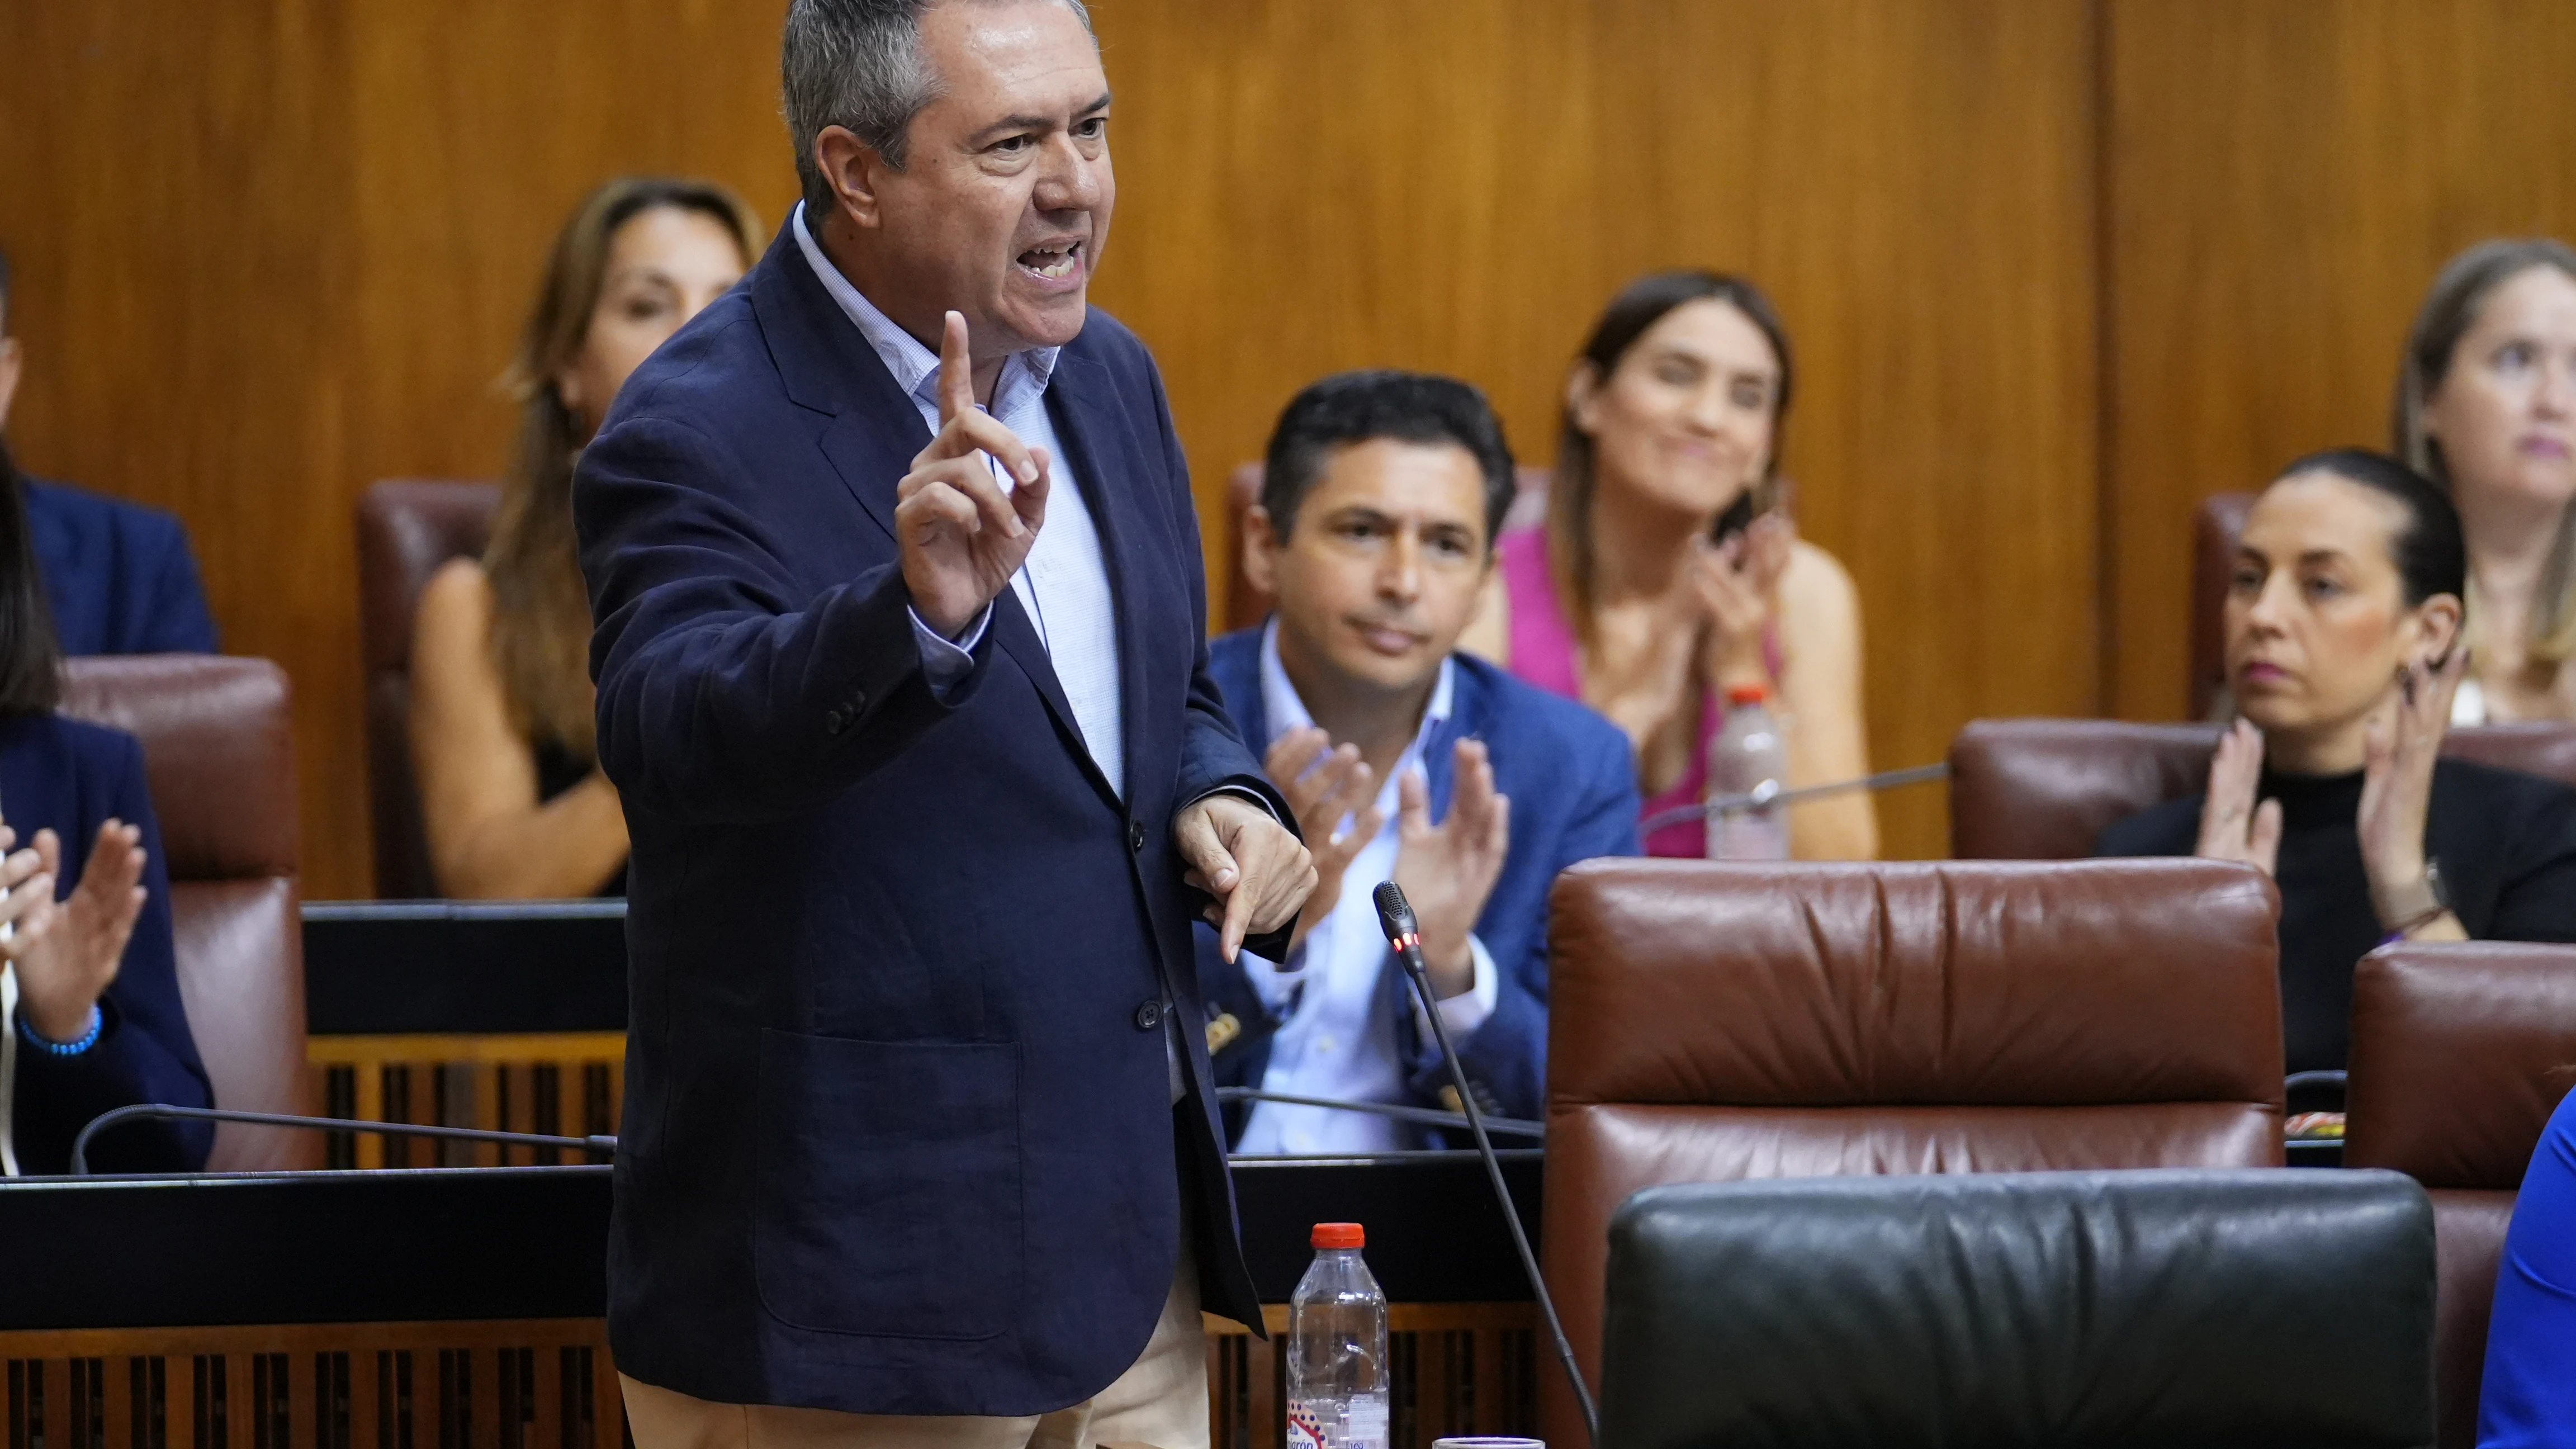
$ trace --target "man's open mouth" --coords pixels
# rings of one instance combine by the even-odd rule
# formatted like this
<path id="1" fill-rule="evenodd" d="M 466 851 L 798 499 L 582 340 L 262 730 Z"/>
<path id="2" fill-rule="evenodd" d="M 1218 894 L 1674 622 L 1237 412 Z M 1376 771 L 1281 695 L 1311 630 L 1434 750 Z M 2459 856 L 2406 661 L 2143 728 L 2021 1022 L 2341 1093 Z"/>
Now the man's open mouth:
<path id="1" fill-rule="evenodd" d="M 1042 245 L 1023 252 L 1017 257 L 1017 264 L 1039 278 L 1049 280 L 1060 280 L 1074 274 L 1081 263 L 1080 258 L 1083 243 L 1077 240 Z"/>

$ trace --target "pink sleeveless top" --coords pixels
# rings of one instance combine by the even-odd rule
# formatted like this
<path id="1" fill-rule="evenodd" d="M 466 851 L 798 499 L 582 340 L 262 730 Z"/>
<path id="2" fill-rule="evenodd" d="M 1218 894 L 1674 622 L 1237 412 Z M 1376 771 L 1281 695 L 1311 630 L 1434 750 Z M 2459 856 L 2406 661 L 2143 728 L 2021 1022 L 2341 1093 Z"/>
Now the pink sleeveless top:
<path id="1" fill-rule="evenodd" d="M 1583 697 L 1579 672 L 1579 642 L 1554 593 L 1543 525 L 1507 531 L 1499 541 L 1499 557 L 1509 605 L 1508 670 L 1525 681 L 1579 702 Z M 1712 696 L 1703 700 L 1698 736 L 1683 773 L 1670 788 L 1642 802 L 1643 816 L 1697 804 L 1706 798 L 1707 747 L 1723 723 L 1723 703 Z M 1647 855 L 1696 858 L 1705 855 L 1705 825 L 1694 818 L 1656 831 L 1642 841 Z M 1766 667 L 1777 680 L 1784 664 L 1774 631 L 1767 625 L 1763 642 Z"/>

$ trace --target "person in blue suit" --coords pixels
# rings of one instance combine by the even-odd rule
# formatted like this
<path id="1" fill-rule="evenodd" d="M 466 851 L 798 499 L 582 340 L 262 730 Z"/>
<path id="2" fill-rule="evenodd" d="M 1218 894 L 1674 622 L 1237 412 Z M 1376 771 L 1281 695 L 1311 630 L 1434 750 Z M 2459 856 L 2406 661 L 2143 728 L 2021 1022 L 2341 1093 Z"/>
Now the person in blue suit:
<path id="1" fill-rule="evenodd" d="M 795 0 L 785 21 L 784 92 L 804 198 L 759 264 L 634 371 L 576 470 L 574 512 L 593 612 L 598 754 L 630 830 L 628 1075 L 608 1257 L 610 1337 L 639 1449 L 818 1440 L 863 1444 L 1207 1443 L 1203 1307 L 1257 1326 L 1261 1311 L 1239 1249 L 1200 1016 L 1191 925 L 1205 913 L 1232 947 L 1274 950 L 1314 880 L 1290 813 L 1226 718 L 1205 668 L 1204 581 L 1188 478 L 1157 367 L 1136 337 L 1085 299 L 1115 198 L 1106 131 L 1108 84 L 1084 13 L 1064 0 Z"/>
<path id="2" fill-rule="evenodd" d="M 2576 1091 L 2559 1103 L 2535 1151 L 2519 1193 L 2501 1255 L 2479 1403 L 2481 1449 L 2539 1449 L 2576 1443 Z"/>
<path id="3" fill-rule="evenodd" d="M 0 966 L 0 1170 L 14 1176 L 64 1172 L 75 1134 L 104 1111 L 141 1102 L 210 1107 L 211 1088 L 191 1037 L 176 979 L 168 883 L 138 743 L 131 735 L 57 715 L 60 657 L 34 570 L 29 520 L 15 494 L 0 494 Z M 98 1172 L 191 1171 L 203 1167 L 213 1134 L 205 1123 L 149 1122 L 124 1125 L 97 1138 L 89 1161 Z"/>
<path id="4" fill-rule="evenodd" d="M 217 652 L 216 636 L 184 525 L 166 512 L 23 476 L 0 446 L 0 488 L 17 493 L 32 528 L 33 553 L 45 587 L 58 648 L 71 655 Z M 6 256 L 0 254 L 0 429 L 5 426 L 23 366 L 23 349 L 11 330 L 10 272 Z"/>
<path id="5" fill-rule="evenodd" d="M 1212 931 L 1199 933 L 1218 1082 L 1298 1096 L 1457 1110 L 1455 1088 L 1373 911 L 1374 884 L 1396 879 L 1417 914 L 1428 976 L 1481 1108 L 1516 1118 L 1541 1116 L 1545 1076 L 1548 890 L 1559 872 L 1584 858 L 1638 854 L 1636 772 L 1626 735 L 1596 713 L 1455 649 L 1494 568 L 1494 541 L 1514 491 L 1514 466 L 1499 422 L 1477 389 L 1448 377 L 1375 370 L 1326 378 L 1287 405 L 1269 444 L 1261 503 L 1248 514 L 1243 568 L 1277 603 L 1269 621 L 1215 641 L 1209 665 L 1233 717 L 1295 809 L 1316 857 L 1319 885 L 1299 916 L 1286 958 L 1222 960 Z M 1395 1119 L 1345 1110 L 1265 1101 L 1229 1110 L 1238 1153 L 1347 1153 L 1422 1145 L 1422 1134 Z"/>

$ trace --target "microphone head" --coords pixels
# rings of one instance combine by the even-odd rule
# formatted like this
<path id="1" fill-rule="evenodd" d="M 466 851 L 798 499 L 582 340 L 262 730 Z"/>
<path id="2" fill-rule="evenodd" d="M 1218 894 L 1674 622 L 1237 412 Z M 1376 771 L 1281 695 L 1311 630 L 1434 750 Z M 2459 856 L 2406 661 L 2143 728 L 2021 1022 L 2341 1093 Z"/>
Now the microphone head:
<path id="1" fill-rule="evenodd" d="M 1417 933 L 1416 919 L 1400 886 L 1390 879 L 1378 885 L 1373 892 L 1373 902 L 1385 934 L 1392 940 Z"/>

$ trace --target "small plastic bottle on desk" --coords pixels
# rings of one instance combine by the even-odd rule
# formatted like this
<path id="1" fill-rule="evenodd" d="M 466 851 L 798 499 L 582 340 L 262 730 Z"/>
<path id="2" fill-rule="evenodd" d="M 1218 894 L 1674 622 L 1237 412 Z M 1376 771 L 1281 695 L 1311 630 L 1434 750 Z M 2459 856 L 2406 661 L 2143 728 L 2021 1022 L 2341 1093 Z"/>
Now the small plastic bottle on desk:
<path id="1" fill-rule="evenodd" d="M 1732 686 L 1726 692 L 1726 713 L 1719 732 L 1710 740 L 1707 774 L 1712 798 L 1753 795 L 1766 800 L 1785 787 L 1786 765 L 1785 744 L 1767 704 L 1768 690 L 1759 684 Z M 1728 810 L 1709 821 L 1706 836 L 1707 858 L 1729 860 L 1784 860 L 1789 854 L 1786 816 L 1780 806 L 1762 804 Z"/>
<path id="2" fill-rule="evenodd" d="M 1362 1258 L 1364 1231 L 1358 1223 L 1315 1224 L 1311 1239 L 1316 1256 L 1292 1295 L 1288 1339 L 1286 1446 L 1290 1449 L 1386 1449 L 1389 1442 L 1388 1314 L 1385 1296 Z"/>

